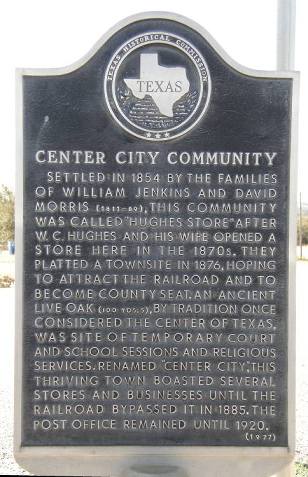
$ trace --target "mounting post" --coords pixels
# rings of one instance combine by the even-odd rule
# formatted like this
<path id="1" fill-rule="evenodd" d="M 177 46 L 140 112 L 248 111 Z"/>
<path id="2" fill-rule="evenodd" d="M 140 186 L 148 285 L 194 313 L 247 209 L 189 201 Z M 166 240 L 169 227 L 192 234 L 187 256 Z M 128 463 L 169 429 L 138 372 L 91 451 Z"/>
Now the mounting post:
<path id="1" fill-rule="evenodd" d="M 295 33 L 296 4 L 296 0 L 277 0 L 278 2 L 277 36 L 277 69 L 280 71 L 294 70 Z"/>

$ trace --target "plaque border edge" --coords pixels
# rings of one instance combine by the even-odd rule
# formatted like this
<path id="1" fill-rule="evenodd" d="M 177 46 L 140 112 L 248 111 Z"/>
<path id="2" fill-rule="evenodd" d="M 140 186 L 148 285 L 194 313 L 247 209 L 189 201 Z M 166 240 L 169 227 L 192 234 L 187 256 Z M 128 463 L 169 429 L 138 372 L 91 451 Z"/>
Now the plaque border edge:
<path id="1" fill-rule="evenodd" d="M 243 458 L 244 466 L 246 459 L 264 459 L 269 465 L 272 460 L 280 466 L 291 466 L 295 453 L 295 337 L 295 329 L 296 296 L 295 292 L 296 266 L 297 165 L 299 90 L 299 71 L 254 70 L 241 65 L 231 58 L 208 32 L 196 22 L 183 16 L 172 13 L 156 11 L 141 13 L 127 17 L 108 30 L 81 59 L 68 66 L 57 68 L 16 68 L 16 214 L 15 223 L 16 257 L 15 274 L 16 278 L 15 299 L 15 367 L 14 390 L 14 457 L 18 464 L 28 471 L 42 475 L 85 475 L 83 469 L 87 468 L 88 475 L 102 475 L 102 468 L 109 469 L 108 475 L 120 475 L 117 469 L 114 474 L 111 469 L 123 466 L 123 461 L 134 463 L 146 458 L 156 462 L 160 456 L 164 463 L 178 464 L 187 459 L 193 464 L 199 456 L 201 469 L 205 464 L 205 460 L 214 458 L 227 459 L 228 465 L 232 465 L 232 459 Z M 288 447 L 196 446 L 45 446 L 22 446 L 21 420 L 22 414 L 22 375 L 23 355 L 22 338 L 23 316 L 23 207 L 24 203 L 23 172 L 23 77 L 28 76 L 53 76 L 67 74 L 75 71 L 89 61 L 111 36 L 134 21 L 158 18 L 180 22 L 192 28 L 204 37 L 227 64 L 243 75 L 261 78 L 288 79 L 292 80 L 292 96 L 290 139 L 290 166 L 288 231 L 289 235 L 288 246 L 289 263 L 288 286 L 288 404 Z M 77 457 L 74 470 L 72 462 L 67 461 L 75 456 Z M 278 472 L 276 477 L 290 475 Z M 119 464 L 115 466 L 115 457 L 119 457 Z M 230 477 L 238 474 L 231 472 Z M 50 468 L 50 473 L 44 473 Z M 49 458 L 49 465 L 45 462 Z"/>

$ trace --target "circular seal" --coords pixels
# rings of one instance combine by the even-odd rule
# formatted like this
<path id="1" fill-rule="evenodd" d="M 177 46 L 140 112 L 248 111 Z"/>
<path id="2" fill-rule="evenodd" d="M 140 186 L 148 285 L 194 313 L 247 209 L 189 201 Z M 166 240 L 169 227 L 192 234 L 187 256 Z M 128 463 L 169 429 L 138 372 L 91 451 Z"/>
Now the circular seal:
<path id="1" fill-rule="evenodd" d="M 174 34 L 163 32 L 149 32 L 131 38 L 116 51 L 109 62 L 104 79 L 104 92 L 109 111 L 118 124 L 128 132 L 138 137 L 152 141 L 164 141 L 175 138 L 184 134 L 193 128 L 202 117 L 207 109 L 209 103 L 211 91 L 211 80 L 207 64 L 201 54 L 190 42 Z"/>

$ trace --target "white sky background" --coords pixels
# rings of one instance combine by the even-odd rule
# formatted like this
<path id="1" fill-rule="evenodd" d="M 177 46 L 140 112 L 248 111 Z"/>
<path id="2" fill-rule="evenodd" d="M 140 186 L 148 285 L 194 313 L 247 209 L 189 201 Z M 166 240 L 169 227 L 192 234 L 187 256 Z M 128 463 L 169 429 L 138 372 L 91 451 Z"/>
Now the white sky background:
<path id="1" fill-rule="evenodd" d="M 120 20 L 135 13 L 152 10 L 161 11 L 170 11 L 187 16 L 202 25 L 220 44 L 233 59 L 247 67 L 264 70 L 276 70 L 276 40 L 277 0 L 157 0 L 151 3 L 144 0 L 1 0 L 0 42 L 1 47 L 0 118 L 1 152 L 0 161 L 0 182 L 14 189 L 15 179 L 15 67 L 44 68 L 61 67 L 71 64 L 84 56 L 107 30 Z M 305 141 L 307 133 L 306 128 L 308 112 L 308 0 L 297 0 L 297 23 L 295 69 L 301 71 L 301 87 L 299 141 L 299 176 L 298 191 L 302 191 L 304 201 L 308 203 L 308 158 Z"/>

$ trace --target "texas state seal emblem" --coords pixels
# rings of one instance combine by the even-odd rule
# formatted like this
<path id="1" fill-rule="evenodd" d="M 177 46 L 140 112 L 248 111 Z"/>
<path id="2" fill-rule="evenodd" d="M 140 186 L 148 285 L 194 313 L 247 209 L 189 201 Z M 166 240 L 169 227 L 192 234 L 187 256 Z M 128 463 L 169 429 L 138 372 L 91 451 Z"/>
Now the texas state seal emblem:
<path id="1" fill-rule="evenodd" d="M 183 135 L 192 129 L 200 120 L 206 111 L 209 103 L 211 91 L 211 80 L 207 64 L 200 52 L 189 42 L 182 38 L 166 32 L 150 32 L 133 37 L 119 48 L 112 57 L 108 65 L 105 76 L 104 85 L 105 96 L 109 111 L 118 124 L 127 131 L 135 136 L 152 141 L 165 141 Z"/>

